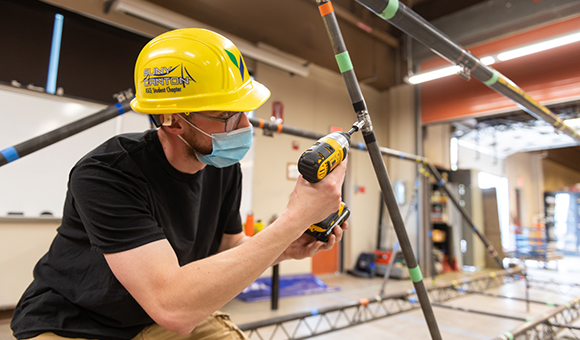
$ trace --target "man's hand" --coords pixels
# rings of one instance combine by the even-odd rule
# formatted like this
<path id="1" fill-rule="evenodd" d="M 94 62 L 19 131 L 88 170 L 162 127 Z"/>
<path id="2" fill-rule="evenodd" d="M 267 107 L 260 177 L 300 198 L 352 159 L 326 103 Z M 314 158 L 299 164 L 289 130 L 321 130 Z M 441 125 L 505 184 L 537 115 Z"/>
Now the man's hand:
<path id="1" fill-rule="evenodd" d="M 311 225 L 321 221 L 339 209 L 341 201 L 341 189 L 343 184 L 347 163 L 347 158 L 341 163 L 335 169 L 322 180 L 316 183 L 311 183 L 306 181 L 301 174 L 298 179 L 287 206 L 287 212 L 290 213 L 291 218 L 303 231 Z"/>
<path id="2" fill-rule="evenodd" d="M 324 251 L 331 250 L 334 246 L 334 245 L 342 240 L 343 232 L 348 229 L 348 222 L 345 221 L 342 225 L 334 227 L 332 235 L 330 235 L 327 243 L 317 240 L 311 236 L 306 234 L 303 234 L 288 247 L 275 263 L 278 263 L 284 260 L 293 259 L 301 259 L 314 256 L 320 251 Z"/>

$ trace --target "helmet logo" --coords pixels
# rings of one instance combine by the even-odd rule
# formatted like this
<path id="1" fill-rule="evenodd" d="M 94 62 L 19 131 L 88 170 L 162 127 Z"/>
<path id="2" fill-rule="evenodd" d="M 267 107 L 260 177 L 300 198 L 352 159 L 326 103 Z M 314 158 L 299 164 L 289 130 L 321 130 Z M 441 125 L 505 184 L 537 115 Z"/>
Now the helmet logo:
<path id="1" fill-rule="evenodd" d="M 144 71 L 142 83 L 144 84 L 146 93 L 176 92 L 181 92 L 181 87 L 171 87 L 174 86 L 180 86 L 184 88 L 191 81 L 196 82 L 183 65 L 183 64 L 171 67 L 161 67 L 145 68 Z M 180 75 L 171 74 L 179 67 L 180 69 Z"/>
<path id="2" fill-rule="evenodd" d="M 229 51 L 225 49 L 223 50 L 226 52 L 230 59 L 239 70 L 241 75 L 242 81 L 244 81 L 244 65 L 243 60 L 241 54 L 239 60 L 239 64 L 234 54 Z"/>

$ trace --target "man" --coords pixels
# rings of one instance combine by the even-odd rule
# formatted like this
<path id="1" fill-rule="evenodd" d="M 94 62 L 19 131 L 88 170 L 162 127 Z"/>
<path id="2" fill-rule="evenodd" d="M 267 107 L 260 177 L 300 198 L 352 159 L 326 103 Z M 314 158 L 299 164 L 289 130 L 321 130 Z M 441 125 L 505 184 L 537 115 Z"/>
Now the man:
<path id="1" fill-rule="evenodd" d="M 120 135 L 109 140 L 82 158 L 71 171 L 62 222 L 51 248 L 34 269 L 35 278 L 16 307 L 11 326 L 17 339 L 57 339 L 61 338 L 120 339 L 241 339 L 246 337 L 218 309 L 236 296 L 270 266 L 283 260 L 304 258 L 329 249 L 342 238 L 343 229 L 337 227 L 326 245 L 303 233 L 312 224 L 320 221 L 338 209 L 346 164 L 341 165 L 320 183 L 312 184 L 299 177 L 285 210 L 273 224 L 252 238 L 244 236 L 240 219 L 241 175 L 239 161 L 251 145 L 252 128 L 244 112 L 256 109 L 269 98 L 269 90 L 251 79 L 240 53 L 229 40 L 213 32 L 200 29 L 182 29 L 163 34 L 149 42 L 140 53 L 135 68 L 136 97 L 131 104 L 135 111 L 152 115 L 161 128 L 141 133 Z"/>

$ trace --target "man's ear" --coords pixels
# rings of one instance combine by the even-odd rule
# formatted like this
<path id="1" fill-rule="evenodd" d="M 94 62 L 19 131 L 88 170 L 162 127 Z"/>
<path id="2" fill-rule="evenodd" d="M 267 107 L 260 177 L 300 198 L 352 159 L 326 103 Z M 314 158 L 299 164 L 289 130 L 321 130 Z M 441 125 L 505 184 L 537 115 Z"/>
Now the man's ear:
<path id="1" fill-rule="evenodd" d="M 169 131 L 173 133 L 178 134 L 182 133 L 183 128 L 181 123 L 177 117 L 176 118 L 176 114 L 164 114 L 160 116 L 161 123 L 163 127 L 164 128 Z"/>

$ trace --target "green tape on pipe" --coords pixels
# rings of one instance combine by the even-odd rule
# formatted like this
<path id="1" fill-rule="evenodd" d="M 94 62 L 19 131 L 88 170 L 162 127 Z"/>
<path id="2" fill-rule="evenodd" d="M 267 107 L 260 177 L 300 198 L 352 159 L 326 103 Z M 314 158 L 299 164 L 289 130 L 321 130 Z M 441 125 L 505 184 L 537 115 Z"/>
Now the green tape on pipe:
<path id="1" fill-rule="evenodd" d="M 422 281 L 422 275 L 419 266 L 417 266 L 413 268 L 409 268 L 409 272 L 411 280 L 414 282 L 418 282 Z"/>
<path id="2" fill-rule="evenodd" d="M 506 333 L 502 333 L 510 340 L 513 340 L 514 339 L 514 335 L 510 332 L 504 332 Z"/>
<path id="3" fill-rule="evenodd" d="M 498 81 L 499 77 L 499 72 L 495 70 L 494 69 L 492 77 L 488 80 L 483 83 L 489 86 L 490 86 L 494 84 Z"/>
<path id="4" fill-rule="evenodd" d="M 348 50 L 339 54 L 335 55 L 335 57 L 341 73 L 348 71 L 353 69 L 353 65 L 349 56 Z"/>
<path id="5" fill-rule="evenodd" d="M 394 17 L 399 8 L 399 0 L 390 0 L 387 5 L 387 6 L 383 12 L 378 16 L 380 16 L 386 20 L 388 20 Z"/>

